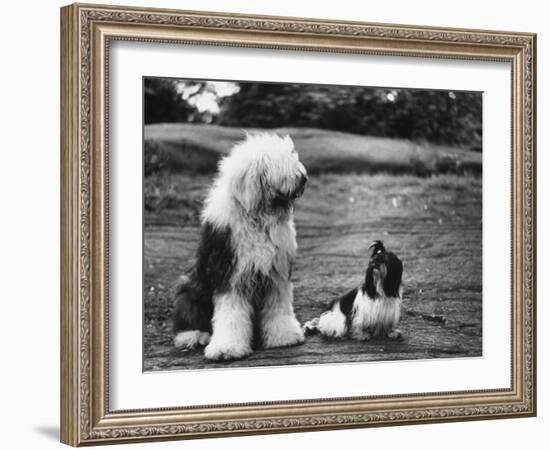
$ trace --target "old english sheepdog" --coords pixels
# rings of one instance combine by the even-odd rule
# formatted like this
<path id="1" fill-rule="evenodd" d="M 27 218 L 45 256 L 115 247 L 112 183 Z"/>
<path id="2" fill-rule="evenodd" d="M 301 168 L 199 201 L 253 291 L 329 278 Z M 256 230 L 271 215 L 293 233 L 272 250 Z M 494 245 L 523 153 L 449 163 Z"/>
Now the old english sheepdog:
<path id="1" fill-rule="evenodd" d="M 195 264 L 191 272 L 183 276 L 176 292 L 174 315 L 175 346 L 187 349 L 205 345 L 204 356 L 210 360 L 235 359 L 247 356 L 256 348 L 269 348 L 289 346 L 304 343 L 304 333 L 293 311 L 293 287 L 290 279 L 293 261 L 297 248 L 293 211 L 294 201 L 303 194 L 307 180 L 307 174 L 290 137 L 266 133 L 247 136 L 243 141 L 235 145 L 230 154 L 220 161 L 217 176 L 206 199 L 202 213 L 202 231 Z"/>
<path id="2" fill-rule="evenodd" d="M 395 254 L 387 252 L 382 242 L 377 240 L 369 246 L 370 258 L 364 281 L 362 285 L 333 300 L 320 317 L 314 319 L 303 325 L 306 333 L 318 333 L 329 338 L 349 338 L 362 341 L 377 337 L 387 337 L 391 339 L 399 339 L 403 336 L 396 326 L 400 318 L 402 297 L 402 278 L 403 266 L 401 261 Z"/>

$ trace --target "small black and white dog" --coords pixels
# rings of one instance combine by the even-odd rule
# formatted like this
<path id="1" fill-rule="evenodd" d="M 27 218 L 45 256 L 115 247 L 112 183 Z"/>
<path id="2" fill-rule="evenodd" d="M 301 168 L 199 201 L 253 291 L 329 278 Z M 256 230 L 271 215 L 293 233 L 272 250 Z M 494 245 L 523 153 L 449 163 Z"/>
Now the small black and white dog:
<path id="1" fill-rule="evenodd" d="M 375 337 L 388 337 L 392 339 L 401 339 L 401 333 L 396 327 L 401 315 L 403 265 L 399 258 L 391 252 L 387 252 L 382 242 L 376 239 L 369 247 L 370 253 L 370 259 L 363 284 L 358 288 L 354 288 L 342 296 L 333 300 L 321 316 L 308 322 L 304 326 L 304 331 L 311 334 L 318 332 L 322 335 L 329 338 L 343 338 L 347 337 L 357 340 L 368 340 Z"/>

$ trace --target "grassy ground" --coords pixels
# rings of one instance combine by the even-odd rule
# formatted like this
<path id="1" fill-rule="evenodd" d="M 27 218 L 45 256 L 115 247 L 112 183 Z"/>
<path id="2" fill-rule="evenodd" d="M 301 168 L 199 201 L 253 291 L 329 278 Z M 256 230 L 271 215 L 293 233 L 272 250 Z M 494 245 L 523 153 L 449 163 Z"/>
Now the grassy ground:
<path id="1" fill-rule="evenodd" d="M 475 174 L 481 173 L 482 157 L 481 153 L 465 149 L 436 146 L 426 144 L 420 145 L 404 140 L 372 137 L 325 130 L 301 128 L 280 128 L 271 131 L 291 135 L 300 154 L 300 158 L 311 174 L 324 172 L 339 173 L 373 173 L 382 171 L 390 173 L 410 173 L 421 175 L 440 173 Z M 144 132 L 145 144 L 150 148 L 154 148 L 160 162 L 174 171 L 192 173 L 214 172 L 219 156 L 227 153 L 233 144 L 243 138 L 244 134 L 242 129 L 208 125 L 178 124 L 156 124 L 146 126 Z"/>
<path id="2" fill-rule="evenodd" d="M 299 249 L 293 276 L 296 314 L 301 322 L 318 315 L 330 299 L 361 282 L 367 260 L 366 248 L 373 239 L 380 239 L 404 261 L 404 312 L 400 326 L 405 338 L 403 342 L 380 340 L 364 343 L 348 341 L 326 342 L 317 336 L 310 337 L 304 345 L 282 350 L 259 351 L 245 360 L 221 364 L 207 362 L 200 351 L 185 352 L 173 349 L 170 322 L 171 302 L 168 289 L 191 261 L 196 248 L 199 232 L 198 211 L 212 176 L 180 173 L 146 177 L 146 193 L 149 199 L 145 214 L 144 281 L 144 370 L 187 369 L 333 362 L 480 356 L 482 352 L 482 231 L 481 178 L 473 176 L 440 175 L 421 177 L 408 175 L 330 174 L 312 175 L 303 198 L 297 203 L 295 216 Z"/>

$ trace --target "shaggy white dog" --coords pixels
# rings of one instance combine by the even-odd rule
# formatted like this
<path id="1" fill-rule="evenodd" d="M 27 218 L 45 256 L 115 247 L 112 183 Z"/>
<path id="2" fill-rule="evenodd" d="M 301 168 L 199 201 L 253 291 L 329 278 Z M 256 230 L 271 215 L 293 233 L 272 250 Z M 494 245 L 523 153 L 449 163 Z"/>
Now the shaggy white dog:
<path id="1" fill-rule="evenodd" d="M 304 334 L 293 312 L 293 287 L 290 279 L 292 264 L 297 248 L 293 215 L 293 202 L 303 193 L 307 179 L 306 170 L 300 162 L 291 137 L 267 134 L 247 135 L 245 140 L 235 145 L 230 154 L 220 161 L 217 177 L 207 197 L 202 214 L 202 235 L 197 254 L 197 260 L 191 272 L 183 277 L 177 289 L 174 316 L 175 346 L 187 348 L 205 345 L 205 358 L 216 360 L 242 358 L 258 347 L 269 348 L 295 345 L 304 342 Z"/>

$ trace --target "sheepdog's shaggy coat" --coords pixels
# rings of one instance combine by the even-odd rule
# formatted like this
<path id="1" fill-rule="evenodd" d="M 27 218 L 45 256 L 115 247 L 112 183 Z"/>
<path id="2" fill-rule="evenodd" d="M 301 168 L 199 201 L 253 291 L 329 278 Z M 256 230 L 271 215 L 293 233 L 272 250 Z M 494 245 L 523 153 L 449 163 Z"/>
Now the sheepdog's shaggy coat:
<path id="1" fill-rule="evenodd" d="M 215 360 L 243 358 L 258 347 L 269 348 L 295 345 L 304 342 L 304 335 L 293 309 L 293 288 L 290 277 L 297 246 L 293 215 L 293 203 L 304 191 L 307 175 L 290 137 L 266 134 L 249 135 L 232 149 L 231 153 L 220 161 L 217 177 L 207 196 L 202 213 L 202 234 L 194 267 L 189 273 L 183 276 L 175 294 L 174 325 L 176 347 L 189 348 L 205 345 L 204 357 Z"/>
<path id="2" fill-rule="evenodd" d="M 386 250 L 382 242 L 377 240 L 373 242 L 369 248 L 371 252 L 371 256 L 362 285 L 333 300 L 322 314 L 304 325 L 304 329 L 308 334 L 317 332 L 328 338 L 349 338 L 357 340 L 367 340 L 377 337 L 402 338 L 401 333 L 396 327 L 401 315 L 402 291 L 402 277 L 403 267 L 402 263 L 396 255 Z"/>

